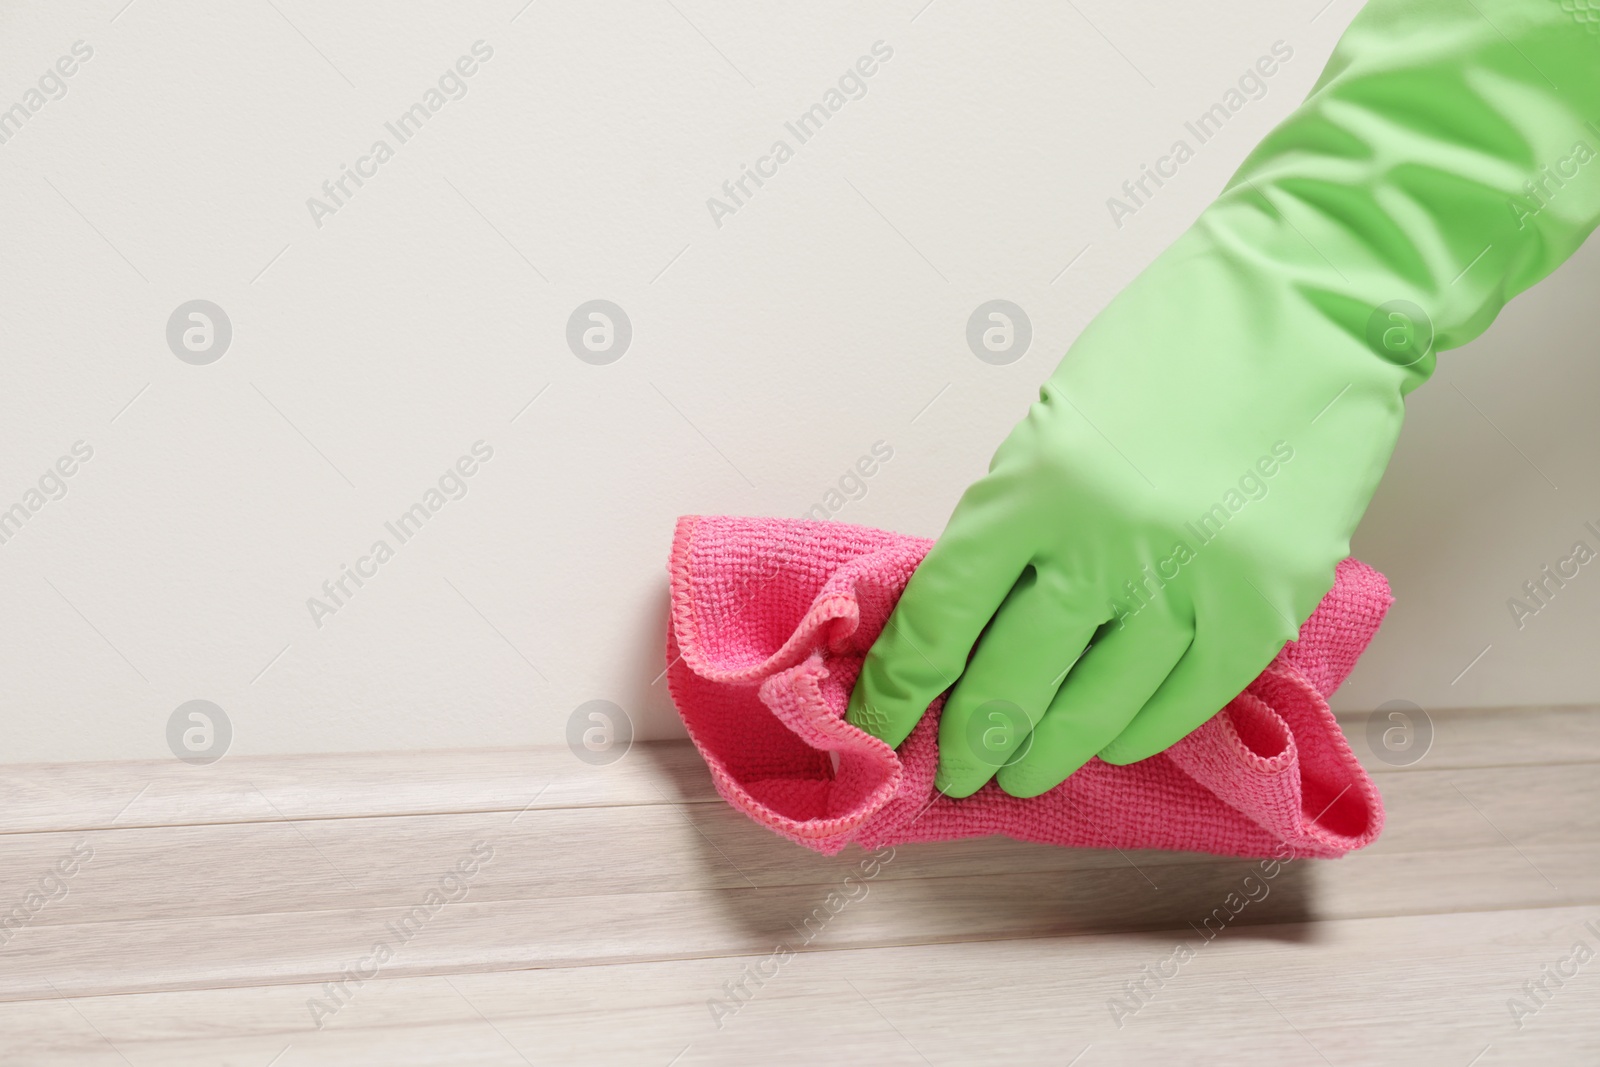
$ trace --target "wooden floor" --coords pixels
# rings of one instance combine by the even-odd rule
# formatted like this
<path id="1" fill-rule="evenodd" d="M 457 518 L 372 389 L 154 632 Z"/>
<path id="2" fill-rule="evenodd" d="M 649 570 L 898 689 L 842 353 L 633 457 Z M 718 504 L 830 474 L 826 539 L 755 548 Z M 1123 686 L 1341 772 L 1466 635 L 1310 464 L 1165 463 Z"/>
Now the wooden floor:
<path id="1" fill-rule="evenodd" d="M 561 749 L 224 760 L 208 768 L 169 762 L 7 767 L 0 782 L 0 1064 L 190 1065 L 629 1064 L 1201 1064 L 1600 1064 L 1600 709 L 1436 714 L 1433 750 L 1410 769 L 1371 765 L 1390 811 L 1387 832 L 1371 849 L 1340 861 L 1293 861 L 1210 939 L 1202 922 L 1244 887 L 1254 864 L 1192 855 L 1061 850 L 997 840 L 901 847 L 863 870 L 864 851 L 818 857 L 748 822 L 717 799 L 696 753 L 684 743 L 640 744 L 615 766 L 594 769 Z"/>

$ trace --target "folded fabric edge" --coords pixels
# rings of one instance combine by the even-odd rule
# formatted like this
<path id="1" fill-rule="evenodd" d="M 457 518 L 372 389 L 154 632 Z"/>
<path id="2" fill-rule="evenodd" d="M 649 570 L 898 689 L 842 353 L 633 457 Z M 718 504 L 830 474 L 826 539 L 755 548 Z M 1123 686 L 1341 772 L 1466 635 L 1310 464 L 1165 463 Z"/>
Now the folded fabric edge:
<path id="1" fill-rule="evenodd" d="M 1292 665 L 1270 666 L 1260 680 L 1268 681 L 1271 677 L 1286 677 L 1302 687 L 1316 714 L 1325 724 L 1328 743 L 1345 779 L 1344 787 L 1329 801 L 1311 800 L 1302 781 L 1302 823 L 1300 839 L 1338 850 L 1340 855 L 1365 848 L 1381 835 L 1386 817 L 1381 795 L 1375 782 L 1356 756 L 1320 688 Z M 1329 816 L 1344 803 L 1353 790 L 1350 804 L 1358 805 L 1364 819 L 1359 830 L 1342 832 L 1333 828 Z M 1320 808 L 1314 813 L 1310 810 L 1314 805 Z"/>
<path id="2" fill-rule="evenodd" d="M 818 683 L 828 669 L 821 661 L 820 649 L 809 650 L 799 663 L 784 665 L 798 646 L 817 634 L 822 626 L 837 618 L 855 619 L 855 604 L 837 595 L 820 595 L 780 651 L 761 662 L 736 671 L 714 669 L 699 652 L 699 620 L 694 612 L 693 577 L 690 563 L 695 533 L 706 516 L 686 515 L 677 520 L 669 566 L 671 593 L 671 621 L 667 631 L 668 692 L 688 733 L 711 771 L 714 785 L 726 801 L 767 828 L 830 854 L 839 851 L 854 830 L 879 812 L 898 793 L 905 769 L 895 749 L 844 719 L 828 715 L 780 715 L 777 707 L 789 705 L 812 709 L 826 709 Z M 757 685 L 764 705 L 796 736 L 814 750 L 867 759 L 878 765 L 884 781 L 866 798 L 861 808 L 847 815 L 815 819 L 798 819 L 782 814 L 754 795 L 727 767 L 708 740 L 697 732 L 680 684 L 680 668 L 708 681 Z"/>
<path id="3" fill-rule="evenodd" d="M 897 753 L 883 742 L 841 719 L 813 720 L 801 725 L 792 718 L 784 719 L 789 729 L 814 750 L 867 759 L 880 767 L 884 779 L 855 811 L 825 818 L 798 819 L 778 811 L 757 796 L 726 765 L 714 746 L 698 733 L 690 717 L 683 717 L 684 725 L 710 771 L 717 791 L 729 804 L 768 829 L 827 854 L 837 853 L 858 829 L 884 808 L 899 793 L 905 769 Z M 817 685 L 826 668 L 809 660 L 804 664 L 777 672 L 761 684 L 762 697 L 782 699 L 782 690 L 787 690 L 804 706 L 825 707 Z M 681 705 L 677 671 L 669 670 L 668 687 L 674 703 Z M 669 656 L 676 646 L 669 632 Z"/>
<path id="4" fill-rule="evenodd" d="M 845 598 L 817 596 L 783 645 L 761 660 L 730 669 L 711 664 L 703 651 L 701 621 L 696 611 L 695 576 L 692 561 L 697 534 L 705 523 L 727 522 L 724 517 L 685 515 L 677 520 L 668 564 L 669 578 L 671 628 L 676 632 L 679 648 L 678 655 L 702 678 L 732 684 L 758 684 L 778 670 L 788 668 L 805 659 L 809 652 L 806 642 L 815 630 L 837 619 L 856 620 L 856 602 Z"/>

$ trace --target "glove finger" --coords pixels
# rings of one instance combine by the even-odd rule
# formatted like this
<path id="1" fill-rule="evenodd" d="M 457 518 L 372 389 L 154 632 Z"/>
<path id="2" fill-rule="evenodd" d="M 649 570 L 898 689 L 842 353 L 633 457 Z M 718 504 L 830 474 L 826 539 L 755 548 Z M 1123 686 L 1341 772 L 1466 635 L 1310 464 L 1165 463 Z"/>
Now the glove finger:
<path id="1" fill-rule="evenodd" d="M 944 534 L 915 571 L 885 627 L 869 651 L 848 704 L 847 721 L 896 747 L 904 741 L 934 699 L 957 681 L 978 638 L 1027 564 L 1027 550 L 1015 541 L 1002 516 L 989 517 L 981 512 L 992 507 L 981 480 L 968 490 Z"/>
<path id="2" fill-rule="evenodd" d="M 1119 736 L 1182 659 L 1194 636 L 1193 625 L 1151 605 L 1118 629 L 1112 629 L 1093 644 L 1071 670 L 1034 730 L 1027 754 L 999 771 L 998 780 L 1002 790 L 1015 797 L 1033 797 L 1054 788 Z"/>
<path id="3" fill-rule="evenodd" d="M 984 632 L 960 681 L 947 699 L 941 716 L 936 787 L 951 797 L 967 797 L 978 790 L 1021 749 L 1025 752 L 1033 726 L 1041 719 L 1062 678 L 1104 619 L 1105 609 L 1087 610 L 1070 602 L 1060 584 L 1028 566 Z"/>
<path id="4" fill-rule="evenodd" d="M 1181 740 L 1226 706 L 1263 670 L 1296 631 L 1288 628 L 1287 620 L 1263 606 L 1263 612 L 1245 617 L 1216 617 L 1197 621 L 1195 638 L 1188 651 L 1122 733 L 1097 754 L 1108 763 L 1123 765 L 1149 758 Z"/>

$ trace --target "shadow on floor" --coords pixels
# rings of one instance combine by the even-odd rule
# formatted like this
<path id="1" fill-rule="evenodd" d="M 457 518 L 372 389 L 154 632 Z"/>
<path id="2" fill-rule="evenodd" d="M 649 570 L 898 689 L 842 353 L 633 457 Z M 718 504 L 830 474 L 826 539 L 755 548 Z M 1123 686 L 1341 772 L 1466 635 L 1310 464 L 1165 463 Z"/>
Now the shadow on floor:
<path id="1" fill-rule="evenodd" d="M 639 757 L 653 761 L 696 833 L 688 835 L 729 919 L 751 935 L 798 949 L 1111 933 L 1149 934 L 1153 940 L 1171 941 L 1171 932 L 1183 933 L 1192 942 L 1220 935 L 1296 943 L 1313 935 L 1303 923 L 1316 919 L 1316 865 L 1327 861 L 1302 859 L 1279 863 L 1185 853 L 1058 848 L 994 837 L 952 842 L 902 845 L 872 853 L 853 845 L 834 857 L 822 856 L 769 832 L 712 795 L 705 765 L 683 757 L 690 747 L 638 745 Z"/>

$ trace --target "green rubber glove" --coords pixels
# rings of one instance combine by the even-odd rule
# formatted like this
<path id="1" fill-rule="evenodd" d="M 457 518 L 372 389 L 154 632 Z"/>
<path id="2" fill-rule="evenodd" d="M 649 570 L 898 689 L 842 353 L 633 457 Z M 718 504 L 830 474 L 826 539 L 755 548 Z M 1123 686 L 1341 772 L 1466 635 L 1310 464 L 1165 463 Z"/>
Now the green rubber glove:
<path id="1" fill-rule="evenodd" d="M 1215 203 L 1083 332 L 979 481 L 969 488 L 869 654 L 849 704 L 849 721 L 898 746 L 933 700 L 952 685 L 940 720 L 938 788 L 965 797 L 996 775 L 1005 792 L 1027 798 L 1051 789 L 1096 754 L 1115 765 L 1146 759 L 1186 736 L 1239 693 L 1295 634 L 1328 589 L 1397 441 L 1405 394 L 1431 376 L 1437 351 L 1464 344 L 1485 330 L 1507 300 L 1544 277 L 1575 251 L 1600 218 L 1600 28 L 1574 0 L 1375 0 L 1354 21 L 1307 100 L 1252 153 Z"/>

